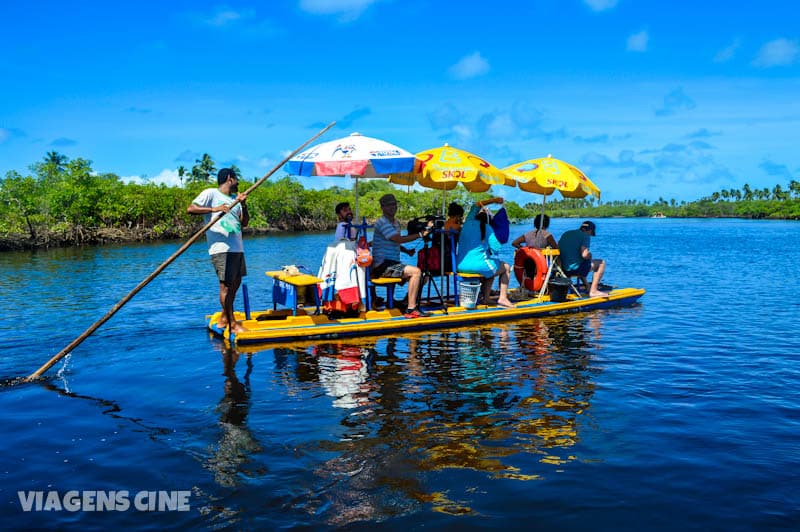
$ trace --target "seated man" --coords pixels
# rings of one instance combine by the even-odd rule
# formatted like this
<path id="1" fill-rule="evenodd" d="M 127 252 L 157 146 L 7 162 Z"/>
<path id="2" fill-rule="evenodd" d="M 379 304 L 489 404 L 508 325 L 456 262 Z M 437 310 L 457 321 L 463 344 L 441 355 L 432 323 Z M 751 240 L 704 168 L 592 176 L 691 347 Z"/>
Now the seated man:
<path id="1" fill-rule="evenodd" d="M 372 248 L 373 256 L 373 261 L 371 273 L 372 277 L 393 277 L 408 280 L 408 304 L 404 317 L 409 318 L 427 317 L 426 313 L 417 308 L 417 301 L 420 291 L 421 271 L 418 267 L 404 264 L 400 262 L 400 251 L 404 252 L 410 256 L 414 256 L 415 250 L 406 248 L 401 245 L 422 238 L 429 234 L 429 230 L 414 234 L 404 236 L 400 234 L 400 224 L 395 218 L 397 210 L 397 201 L 393 194 L 384 194 L 379 201 L 383 215 L 375 222 Z"/>
<path id="2" fill-rule="evenodd" d="M 356 240 L 358 229 L 352 225 L 353 214 L 349 202 L 341 202 L 336 205 L 335 210 L 338 220 L 335 235 L 335 240 L 347 239 L 352 240 Z"/>
<path id="3" fill-rule="evenodd" d="M 594 272 L 589 291 L 589 297 L 606 297 L 608 293 L 597 290 L 605 270 L 605 261 L 601 259 L 593 259 L 590 250 L 590 236 L 595 236 L 596 232 L 594 223 L 590 221 L 584 221 L 578 229 L 568 231 L 563 234 L 558 242 L 561 264 L 567 276 L 579 276 L 586 287 L 588 284 L 586 278 L 590 271 Z"/>

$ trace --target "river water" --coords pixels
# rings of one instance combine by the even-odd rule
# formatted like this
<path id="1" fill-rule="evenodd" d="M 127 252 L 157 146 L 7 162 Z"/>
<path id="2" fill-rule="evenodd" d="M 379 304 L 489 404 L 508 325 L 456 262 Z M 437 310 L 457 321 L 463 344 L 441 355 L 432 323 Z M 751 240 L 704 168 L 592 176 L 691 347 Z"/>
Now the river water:
<path id="1" fill-rule="evenodd" d="M 216 285 L 203 243 L 193 246 L 96 333 L 50 370 L 44 383 L 0 386 L 0 519 L 4 529 L 219 528 L 241 529 L 312 528 L 462 529 L 493 528 L 557 530 L 636 529 L 797 529 L 800 525 L 800 339 L 798 223 L 781 221 L 600 219 L 592 251 L 609 262 L 605 280 L 611 285 L 643 287 L 648 291 L 635 307 L 398 337 L 230 350 L 204 332 L 203 315 L 217 309 Z M 180 242 L 0 254 L 0 377 L 29 375 L 95 321 L 179 246 Z M 263 272 L 289 263 L 317 267 L 329 235 L 301 234 L 247 238 L 248 286 L 254 308 L 269 306 L 269 282 Z M 110 493 L 130 505 L 95 505 L 104 511 L 24 510 L 23 497 L 54 495 L 63 504 L 68 491 Z M 137 495 L 183 492 L 188 511 L 150 511 Z M 553 220 L 554 234 L 579 225 L 577 220 Z M 527 229 L 516 225 L 512 238 Z"/>

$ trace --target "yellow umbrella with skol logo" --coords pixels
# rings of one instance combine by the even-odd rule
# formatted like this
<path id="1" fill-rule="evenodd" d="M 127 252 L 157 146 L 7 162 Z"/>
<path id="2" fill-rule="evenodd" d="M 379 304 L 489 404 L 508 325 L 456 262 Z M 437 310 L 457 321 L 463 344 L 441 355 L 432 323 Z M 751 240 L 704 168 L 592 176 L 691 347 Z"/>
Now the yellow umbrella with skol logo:
<path id="1" fill-rule="evenodd" d="M 441 190 L 453 190 L 460 183 L 471 192 L 485 192 L 493 185 L 515 186 L 515 180 L 510 178 L 501 170 L 482 158 L 469 152 L 446 145 L 417 153 L 414 168 L 414 180 L 423 187 Z"/>
<path id="2" fill-rule="evenodd" d="M 494 185 L 516 186 L 515 180 L 509 177 L 501 170 L 484 159 L 472 153 L 446 145 L 422 151 L 416 154 L 413 175 L 409 176 L 412 181 L 391 180 L 396 183 L 410 184 L 415 182 L 424 187 L 443 191 L 442 198 L 442 215 L 446 213 L 446 191 L 455 189 L 460 183 L 469 192 L 486 192 Z M 444 242 L 445 234 L 441 231 L 439 247 L 440 254 L 447 249 Z M 443 281 L 445 261 L 440 259 L 440 285 Z"/>
<path id="3" fill-rule="evenodd" d="M 505 167 L 503 171 L 506 175 L 515 180 L 518 187 L 522 190 L 543 195 L 543 208 L 547 196 L 558 190 L 564 198 L 583 198 L 589 196 L 600 198 L 601 190 L 577 167 L 548 155 L 547 157 L 528 160 Z"/>

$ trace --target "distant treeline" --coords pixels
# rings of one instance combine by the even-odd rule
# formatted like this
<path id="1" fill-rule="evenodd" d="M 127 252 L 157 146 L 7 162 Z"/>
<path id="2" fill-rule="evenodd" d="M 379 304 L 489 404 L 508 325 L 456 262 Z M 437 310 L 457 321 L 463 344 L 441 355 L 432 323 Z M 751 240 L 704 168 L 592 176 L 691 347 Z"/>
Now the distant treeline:
<path id="1" fill-rule="evenodd" d="M 188 215 L 185 208 L 202 189 L 216 185 L 214 162 L 206 153 L 188 173 L 182 166 L 178 171 L 182 186 L 125 183 L 114 173 L 98 174 L 92 170 L 90 161 L 80 158 L 70 160 L 56 152 L 49 152 L 43 160 L 32 165 L 27 176 L 11 170 L 0 182 L 0 250 L 158 239 L 184 238 L 202 227 L 202 218 Z M 647 217 L 659 212 L 670 217 L 731 217 L 800 219 L 800 184 L 793 180 L 785 192 L 779 185 L 771 190 L 751 190 L 747 184 L 742 190 L 727 190 L 690 203 L 661 200 L 652 203 L 634 201 L 601 203 L 591 199 L 565 199 L 547 202 L 547 213 L 555 217 Z M 273 177 L 256 190 L 247 201 L 251 218 L 249 232 L 329 230 L 335 226 L 334 206 L 341 201 L 349 201 L 354 208 L 356 204 L 351 180 L 342 180 L 342 185 L 323 190 L 305 189 L 296 179 Z M 395 186 L 383 180 L 361 179 L 358 188 L 358 213 L 373 222 L 380 214 L 378 198 L 386 192 L 394 192 L 400 203 L 398 218 L 403 220 L 442 212 L 443 193 L 439 191 L 417 191 Z M 510 218 L 518 220 L 530 219 L 541 210 L 540 196 L 532 196 L 532 202 L 522 206 L 510 201 L 505 204 Z M 447 193 L 447 202 L 454 201 L 466 205 L 488 195 L 470 193 L 460 188 Z M 244 191 L 254 182 L 242 179 L 239 191 Z"/>

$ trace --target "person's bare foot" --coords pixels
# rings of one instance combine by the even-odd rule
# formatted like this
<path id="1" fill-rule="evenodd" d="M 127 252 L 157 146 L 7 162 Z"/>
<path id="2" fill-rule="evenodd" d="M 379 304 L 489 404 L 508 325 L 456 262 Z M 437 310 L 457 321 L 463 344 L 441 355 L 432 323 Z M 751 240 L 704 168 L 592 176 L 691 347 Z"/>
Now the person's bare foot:
<path id="1" fill-rule="evenodd" d="M 598 291 L 594 291 L 590 292 L 589 296 L 592 297 L 607 297 L 610 295 L 606 292 L 605 292 L 597 290 Z"/>
<path id="2" fill-rule="evenodd" d="M 233 326 L 231 328 L 231 332 L 236 333 L 240 333 L 249 331 L 250 330 L 246 328 L 239 322 L 235 322 Z"/>
<path id="3" fill-rule="evenodd" d="M 497 304 L 499 306 L 507 308 L 514 308 L 517 306 L 516 305 L 506 298 L 507 299 L 498 299 Z"/>

